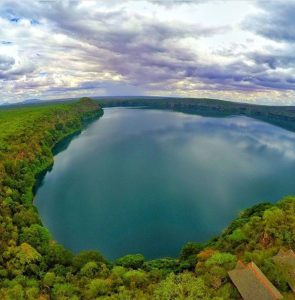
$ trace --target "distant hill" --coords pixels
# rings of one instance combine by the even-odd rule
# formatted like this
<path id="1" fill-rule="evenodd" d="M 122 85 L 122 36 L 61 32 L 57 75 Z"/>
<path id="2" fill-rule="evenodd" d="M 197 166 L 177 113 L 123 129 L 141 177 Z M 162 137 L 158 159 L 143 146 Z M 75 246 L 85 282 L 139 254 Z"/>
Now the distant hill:
<path id="1" fill-rule="evenodd" d="M 33 104 L 42 102 L 42 100 L 35 98 L 31 99 L 28 99 L 21 102 L 23 104 Z"/>
<path id="2" fill-rule="evenodd" d="M 26 99 L 26 100 L 19 102 L 15 103 L 11 103 L 6 101 L 2 103 L 0 103 L 0 106 L 20 106 L 30 104 L 38 104 L 43 102 L 45 102 L 39 99 Z"/>
<path id="3" fill-rule="evenodd" d="M 93 98 L 103 107 L 143 107 L 159 109 L 166 109 L 193 114 L 203 115 L 217 117 L 235 115 L 242 115 L 261 120 L 286 129 L 288 130 L 295 131 L 295 106 L 273 106 L 234 102 L 222 100 L 205 98 L 185 98 L 163 97 L 151 97 L 140 96 L 136 97 L 107 97 Z"/>

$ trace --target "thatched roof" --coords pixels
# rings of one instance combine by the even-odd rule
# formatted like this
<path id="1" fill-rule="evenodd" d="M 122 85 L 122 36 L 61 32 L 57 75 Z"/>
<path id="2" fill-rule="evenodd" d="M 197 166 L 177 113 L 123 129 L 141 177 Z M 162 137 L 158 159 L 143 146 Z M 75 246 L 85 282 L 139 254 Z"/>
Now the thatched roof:
<path id="1" fill-rule="evenodd" d="M 256 265 L 252 262 L 246 265 L 239 261 L 235 269 L 231 271 L 229 271 L 229 275 L 235 286 L 236 286 L 244 300 L 252 300 L 256 299 L 263 300 L 270 300 L 281 299 L 284 297 L 280 293 L 266 277 Z"/>
<path id="2" fill-rule="evenodd" d="M 276 264 L 283 272 L 289 285 L 294 293 L 295 293 L 295 253 L 291 250 L 285 250 L 281 249 L 277 255 L 273 257 L 273 259 Z"/>

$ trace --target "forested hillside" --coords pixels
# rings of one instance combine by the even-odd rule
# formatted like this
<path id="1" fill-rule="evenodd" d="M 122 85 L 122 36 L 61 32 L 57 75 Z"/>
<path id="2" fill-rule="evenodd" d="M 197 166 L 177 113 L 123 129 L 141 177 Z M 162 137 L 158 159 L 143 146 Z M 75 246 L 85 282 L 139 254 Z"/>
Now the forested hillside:
<path id="1" fill-rule="evenodd" d="M 141 254 L 130 254 L 110 263 L 98 251 L 83 251 L 75 255 L 53 240 L 48 230 L 43 227 L 33 202 L 33 187 L 36 181 L 36 176 L 49 167 L 53 162 L 52 148 L 65 137 L 82 129 L 84 121 L 101 116 L 103 112 L 98 104 L 88 99 L 83 99 L 78 102 L 30 106 L 23 108 L 9 108 L 0 110 L 0 263 L 0 299 L 126 299 L 240 299 L 239 295 L 229 278 L 227 272 L 234 268 L 239 258 L 244 262 L 254 261 L 271 281 L 284 295 L 286 299 L 295 299 L 284 277 L 283 272 L 276 267 L 272 258 L 282 247 L 295 249 L 295 197 L 287 197 L 276 204 L 263 203 L 243 211 L 219 237 L 202 244 L 191 242 L 183 246 L 178 258 L 160 258 L 148 262 Z"/>
<path id="2" fill-rule="evenodd" d="M 216 99 L 198 98 L 186 98 L 164 97 L 143 97 L 112 97 L 104 99 L 100 98 L 94 98 L 103 107 L 123 106 L 130 107 L 144 107 L 160 109 L 168 109 L 191 114 L 195 114 L 207 116 L 214 116 L 219 117 L 233 115 L 243 115 L 270 123 L 295 132 L 295 106 L 277 106 L 259 105 L 226 101 Z"/>

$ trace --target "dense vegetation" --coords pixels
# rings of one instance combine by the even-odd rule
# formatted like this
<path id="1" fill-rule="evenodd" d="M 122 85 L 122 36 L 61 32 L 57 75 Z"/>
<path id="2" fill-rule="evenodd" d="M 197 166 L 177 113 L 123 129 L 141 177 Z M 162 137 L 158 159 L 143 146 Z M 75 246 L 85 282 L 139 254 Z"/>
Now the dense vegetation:
<path id="1" fill-rule="evenodd" d="M 107 261 L 101 254 L 95 251 L 83 251 L 75 255 L 53 240 L 47 229 L 43 227 L 37 212 L 32 202 L 33 197 L 32 190 L 38 175 L 53 163 L 52 148 L 63 138 L 81 129 L 85 120 L 101 116 L 102 112 L 98 104 L 88 99 L 73 103 L 31 106 L 23 108 L 8 108 L 0 111 L 0 267 L 0 299 L 156 299 L 239 299 L 239 294 L 228 278 L 227 271 L 233 269 L 238 258 L 246 262 L 253 260 L 288 299 L 294 299 L 281 271 L 276 268 L 271 258 L 283 247 L 295 249 L 295 197 L 288 197 L 275 204 L 262 203 L 242 212 L 220 236 L 204 244 L 190 242 L 183 247 L 178 258 L 164 258 L 148 261 L 140 254 L 127 255 L 112 262 Z"/>

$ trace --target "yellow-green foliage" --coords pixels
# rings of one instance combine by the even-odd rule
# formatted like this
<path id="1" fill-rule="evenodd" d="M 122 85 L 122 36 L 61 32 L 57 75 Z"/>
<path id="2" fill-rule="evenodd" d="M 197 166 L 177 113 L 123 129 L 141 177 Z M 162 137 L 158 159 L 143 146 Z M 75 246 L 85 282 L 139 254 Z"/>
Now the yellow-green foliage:
<path id="1" fill-rule="evenodd" d="M 84 99 L 77 103 L 59 104 L 35 106 L 0 110 L 0 197 L 5 201 L 15 201 L 23 203 L 30 201 L 32 198 L 32 187 L 35 181 L 35 176 L 52 164 L 53 160 L 51 150 L 54 145 L 64 137 L 76 131 L 80 130 L 82 126 L 81 122 L 85 118 L 101 114 L 101 110 L 97 104 L 88 99 Z"/>

